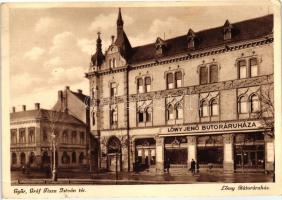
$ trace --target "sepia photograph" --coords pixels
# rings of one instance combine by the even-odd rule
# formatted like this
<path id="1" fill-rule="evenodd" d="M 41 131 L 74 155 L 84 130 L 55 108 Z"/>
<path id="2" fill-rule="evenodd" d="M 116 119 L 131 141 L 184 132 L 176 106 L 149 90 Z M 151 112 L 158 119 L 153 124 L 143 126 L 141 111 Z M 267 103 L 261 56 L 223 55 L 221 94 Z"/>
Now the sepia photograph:
<path id="1" fill-rule="evenodd" d="M 7 147 L 3 153 L 4 165 L 8 172 L 5 176 L 13 195 L 44 193 L 52 193 L 52 187 L 58 186 L 55 193 L 74 192 L 83 192 L 84 189 L 70 189 L 69 186 L 118 185 L 177 185 L 219 185 L 217 191 L 246 191 L 261 192 L 271 190 L 269 184 L 277 184 L 276 159 L 281 160 L 281 150 L 276 151 L 277 137 L 276 109 L 281 100 L 276 94 L 276 80 L 280 84 L 281 77 L 276 76 L 275 57 L 276 37 L 274 31 L 280 24 L 280 16 L 275 14 L 275 2 L 266 1 L 242 4 L 239 0 L 236 4 L 170 4 L 166 7 L 159 4 L 132 3 L 52 4 L 6 4 L 2 8 L 5 15 L 7 54 L 6 78 L 9 82 L 6 92 L 9 113 L 2 142 Z M 24 187 L 37 186 L 25 191 Z"/>

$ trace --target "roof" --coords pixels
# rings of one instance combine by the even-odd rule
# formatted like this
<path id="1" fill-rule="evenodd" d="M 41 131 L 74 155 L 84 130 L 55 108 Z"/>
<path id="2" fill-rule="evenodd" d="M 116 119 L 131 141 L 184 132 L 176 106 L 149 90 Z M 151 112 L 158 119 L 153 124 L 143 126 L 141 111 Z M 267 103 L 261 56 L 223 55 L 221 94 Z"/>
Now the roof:
<path id="1" fill-rule="evenodd" d="M 84 123 L 78 119 L 64 112 L 58 112 L 50 110 L 42 109 L 38 109 L 40 110 L 32 110 L 22 111 L 18 112 L 10 113 L 10 120 L 11 122 L 16 121 L 20 121 L 38 119 L 44 120 L 48 119 L 52 119 L 60 122 L 71 123 L 75 124 L 84 125 Z"/>
<path id="2" fill-rule="evenodd" d="M 70 91 L 72 93 L 81 101 L 84 103 L 88 103 L 90 102 L 90 97 L 81 93 Z M 88 105 L 90 104 L 86 104 Z"/>
<path id="3" fill-rule="evenodd" d="M 195 48 L 191 49 L 187 49 L 187 35 L 184 35 L 166 40 L 165 41 L 167 45 L 164 53 L 164 57 L 168 56 L 172 56 L 180 53 L 191 52 L 207 48 L 219 46 L 220 45 L 229 44 L 241 41 L 245 41 L 262 37 L 273 33 L 273 14 L 253 19 L 247 20 L 232 24 L 232 39 L 228 40 L 224 40 L 223 33 L 223 26 L 209 29 L 197 32 L 195 32 Z M 131 51 L 131 55 L 129 59 L 129 63 L 133 64 L 148 60 L 155 59 L 155 43 L 151 43 L 143 46 L 134 47 Z"/>

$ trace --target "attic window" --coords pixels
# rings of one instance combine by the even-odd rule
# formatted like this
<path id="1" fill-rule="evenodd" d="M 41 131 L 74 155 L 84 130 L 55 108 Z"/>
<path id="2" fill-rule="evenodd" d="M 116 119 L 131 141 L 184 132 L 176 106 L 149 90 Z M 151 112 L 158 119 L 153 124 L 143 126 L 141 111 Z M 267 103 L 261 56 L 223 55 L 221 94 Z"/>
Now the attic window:
<path id="1" fill-rule="evenodd" d="M 166 44 L 165 46 L 165 41 L 163 40 L 159 37 L 158 37 L 155 44 L 156 50 L 156 55 L 159 56 L 163 55 L 164 53 L 165 48 Z"/>
<path id="2" fill-rule="evenodd" d="M 188 49 L 196 47 L 195 46 L 195 34 L 192 29 L 189 29 L 187 36 L 187 43 L 188 41 L 187 45 Z"/>
<path id="3" fill-rule="evenodd" d="M 230 40 L 232 37 L 232 28 L 233 28 L 229 21 L 227 19 L 226 21 L 223 28 L 223 32 L 224 40 Z"/>

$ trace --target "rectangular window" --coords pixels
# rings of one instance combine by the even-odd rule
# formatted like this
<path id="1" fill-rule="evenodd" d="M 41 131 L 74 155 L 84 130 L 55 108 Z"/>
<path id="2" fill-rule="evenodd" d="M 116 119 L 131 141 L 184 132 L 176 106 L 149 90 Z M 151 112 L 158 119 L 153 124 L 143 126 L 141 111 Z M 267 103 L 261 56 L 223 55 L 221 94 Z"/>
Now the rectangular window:
<path id="1" fill-rule="evenodd" d="M 247 70 L 246 61 L 244 60 L 242 60 L 238 62 L 239 72 L 239 76 L 240 80 L 242 78 L 247 78 Z"/>
<path id="2" fill-rule="evenodd" d="M 256 58 L 252 58 L 251 60 L 250 58 L 250 77 L 253 77 L 258 76 L 258 70 L 257 59 Z"/>
<path id="3" fill-rule="evenodd" d="M 208 82 L 208 72 L 207 67 L 201 67 L 200 70 L 200 84 L 207 84 Z"/>
<path id="4" fill-rule="evenodd" d="M 146 92 L 150 92 L 151 86 L 151 78 L 150 77 L 146 77 L 145 80 L 145 86 Z"/>
<path id="5" fill-rule="evenodd" d="M 168 74 L 167 75 L 167 88 L 169 89 L 173 89 L 173 75 L 174 74 L 170 73 Z"/>
<path id="6" fill-rule="evenodd" d="M 116 96 L 117 91 L 116 84 L 117 83 L 111 83 L 111 87 L 110 90 L 111 88 L 110 95 L 112 97 Z"/>
<path id="7" fill-rule="evenodd" d="M 84 140 L 85 140 L 84 136 L 84 132 L 80 132 L 80 144 L 84 144 Z"/>
<path id="8" fill-rule="evenodd" d="M 216 65 L 211 65 L 210 68 L 210 83 L 214 83 L 218 82 L 218 66 Z"/>
<path id="9" fill-rule="evenodd" d="M 151 112 L 148 112 L 147 110 L 146 115 L 146 122 L 151 122 L 152 119 Z"/>
<path id="10" fill-rule="evenodd" d="M 34 143 L 35 141 L 35 135 L 34 131 L 35 133 L 34 128 L 29 128 L 28 131 L 29 131 L 28 135 L 29 143 Z"/>
<path id="11" fill-rule="evenodd" d="M 12 129 L 11 132 L 11 142 L 12 144 L 16 144 L 17 142 L 17 130 L 16 129 Z"/>
<path id="12" fill-rule="evenodd" d="M 138 112 L 138 119 L 140 123 L 144 122 L 144 113 L 142 112 Z"/>
<path id="13" fill-rule="evenodd" d="M 180 72 L 176 72 L 175 74 L 176 84 L 176 88 L 182 87 L 182 73 Z"/>
<path id="14" fill-rule="evenodd" d="M 25 143 L 26 142 L 25 129 L 20 129 L 19 138 L 19 143 Z"/>
<path id="15" fill-rule="evenodd" d="M 137 90 L 138 88 L 138 93 L 143 93 L 144 92 L 143 87 L 143 79 L 142 78 L 138 78 L 137 83 L 137 88 L 138 86 Z"/>

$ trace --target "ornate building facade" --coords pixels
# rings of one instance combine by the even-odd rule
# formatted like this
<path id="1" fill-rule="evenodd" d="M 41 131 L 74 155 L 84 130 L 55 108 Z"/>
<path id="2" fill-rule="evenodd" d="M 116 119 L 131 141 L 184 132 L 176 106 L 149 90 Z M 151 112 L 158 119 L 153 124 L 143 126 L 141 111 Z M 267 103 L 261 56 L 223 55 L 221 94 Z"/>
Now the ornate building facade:
<path id="1" fill-rule="evenodd" d="M 154 43 L 136 47 L 132 47 L 123 28 L 124 23 L 122 17 L 121 10 L 119 10 L 117 22 L 117 34 L 116 39 L 112 35 L 112 43 L 103 54 L 102 49 L 102 40 L 98 32 L 96 53 L 91 57 L 91 66 L 86 76 L 89 80 L 91 99 L 91 107 L 90 116 L 91 132 L 97 139 L 100 145 L 99 158 L 99 167 L 110 171 L 143 169 L 163 171 L 165 161 L 169 160 L 172 168 L 188 168 L 192 159 L 199 163 L 201 171 L 210 168 L 227 172 L 235 172 L 244 170 L 261 171 L 272 171 L 274 162 L 273 95 L 273 16 L 269 15 L 232 24 L 227 19 L 223 26 L 197 32 L 190 29 L 185 35 L 165 40 L 158 37 Z"/>

